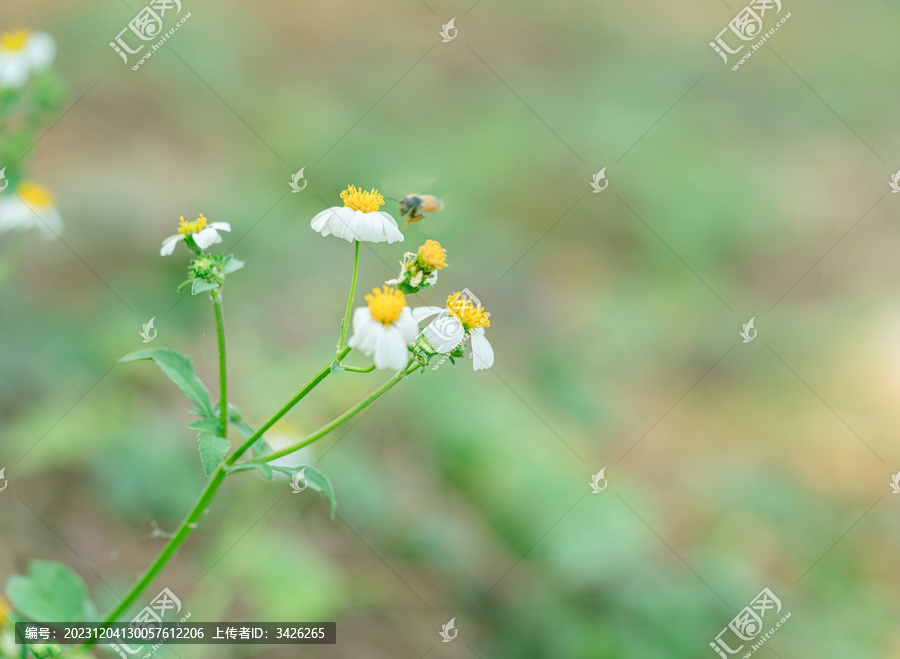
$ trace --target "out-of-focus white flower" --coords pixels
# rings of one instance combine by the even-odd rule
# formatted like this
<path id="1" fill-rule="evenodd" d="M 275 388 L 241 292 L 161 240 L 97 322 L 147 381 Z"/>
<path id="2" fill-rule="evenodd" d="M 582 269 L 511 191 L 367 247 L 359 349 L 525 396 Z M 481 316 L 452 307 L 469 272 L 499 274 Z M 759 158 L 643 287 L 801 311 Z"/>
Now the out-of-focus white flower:
<path id="1" fill-rule="evenodd" d="M 208 223 L 204 215 L 200 214 L 197 220 L 188 223 L 181 217 L 177 234 L 168 237 L 164 240 L 159 254 L 164 256 L 172 254 L 178 242 L 190 238 L 200 250 L 204 250 L 214 244 L 222 242 L 222 238 L 218 232 L 231 230 L 230 224 L 225 222 L 216 222 Z"/>
<path id="2" fill-rule="evenodd" d="M 344 202 L 344 207 L 332 207 L 317 214 L 311 221 L 311 228 L 324 236 L 333 235 L 351 242 L 360 241 L 378 243 L 403 241 L 403 237 L 394 218 L 389 214 L 379 210 L 384 203 L 383 197 L 375 188 L 368 192 L 351 185 L 339 195 Z"/>
<path id="3" fill-rule="evenodd" d="M 432 315 L 441 314 L 421 332 L 435 352 L 442 354 L 449 354 L 458 350 L 457 355 L 462 356 L 462 345 L 467 335 L 471 342 L 471 354 L 474 370 L 488 369 L 493 365 L 494 357 L 492 346 L 485 336 L 485 328 L 490 326 L 490 314 L 460 291 L 448 296 L 446 308 L 432 307 L 420 307 L 415 310 L 414 317 L 417 322 Z"/>
<path id="4" fill-rule="evenodd" d="M 56 50 L 56 43 L 49 34 L 41 32 L 31 32 L 27 30 L 17 30 L 0 33 L 0 87 L 10 89 L 17 89 L 24 86 L 33 72 L 49 68 L 53 61 Z"/>
<path id="5" fill-rule="evenodd" d="M 13 192 L 0 195 L 0 232 L 19 229 L 24 230 L 37 227 L 47 239 L 51 239 L 61 234 L 63 230 L 62 219 L 56 207 L 56 201 L 54 195 L 44 187 L 33 182 L 26 181 L 19 184 Z"/>
<path id="6" fill-rule="evenodd" d="M 403 293 L 385 285 L 382 290 L 375 288 L 372 293 L 365 296 L 368 306 L 356 308 L 353 317 L 353 334 L 348 343 L 350 347 L 358 349 L 366 355 L 374 355 L 375 368 L 401 370 L 407 365 L 409 359 L 408 346 L 418 335 L 419 329 Z"/>

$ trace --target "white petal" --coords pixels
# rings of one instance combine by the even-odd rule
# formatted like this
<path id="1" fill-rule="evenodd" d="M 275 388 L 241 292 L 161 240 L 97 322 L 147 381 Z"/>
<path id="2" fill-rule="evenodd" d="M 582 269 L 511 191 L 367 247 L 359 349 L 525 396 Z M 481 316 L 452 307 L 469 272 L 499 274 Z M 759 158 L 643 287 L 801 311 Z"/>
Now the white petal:
<path id="1" fill-rule="evenodd" d="M 23 229 L 28 229 L 32 227 L 36 219 L 34 215 L 27 205 L 14 195 L 4 195 L 0 200 L 0 229 L 4 230 Z"/>
<path id="2" fill-rule="evenodd" d="M 56 53 L 56 44 L 53 38 L 49 34 L 41 32 L 36 32 L 31 34 L 25 47 L 25 54 L 34 70 L 41 70 L 50 67 Z"/>
<path id="3" fill-rule="evenodd" d="M 63 226 L 62 219 L 57 209 L 53 207 L 41 209 L 34 209 L 40 219 L 36 219 L 36 224 L 46 239 L 50 240 L 59 236 L 63 230 Z"/>
<path id="4" fill-rule="evenodd" d="M 163 242 L 162 247 L 160 250 L 160 255 L 165 256 L 170 255 L 173 253 L 176 246 L 179 241 L 184 239 L 184 235 L 179 234 L 167 237 Z"/>
<path id="5" fill-rule="evenodd" d="M 440 313 L 444 311 L 444 308 L 431 306 L 423 306 L 412 309 L 412 317 L 417 323 L 429 317 Z"/>
<path id="6" fill-rule="evenodd" d="M 196 233 L 190 235 L 201 250 L 205 250 L 213 244 L 222 242 L 222 239 L 215 228 L 209 226 Z"/>
<path id="7" fill-rule="evenodd" d="M 400 332 L 404 339 L 408 343 L 414 341 L 420 332 L 418 325 L 413 318 L 410 308 L 407 306 L 402 310 L 400 315 L 394 325 Z"/>
<path id="8" fill-rule="evenodd" d="M 465 330 L 457 318 L 449 313 L 440 316 L 423 329 L 423 333 L 433 348 L 439 353 L 448 353 L 458 346 L 465 336 Z"/>
<path id="9" fill-rule="evenodd" d="M 491 368 L 494 361 L 494 352 L 489 342 L 484 335 L 484 328 L 477 328 L 470 331 L 473 363 L 474 370 L 481 370 Z"/>
<path id="10" fill-rule="evenodd" d="M 399 229 L 396 220 L 389 214 L 379 210 L 377 213 L 382 216 L 385 239 L 389 244 L 395 242 L 401 242 L 404 240 L 404 236 Z"/>
<path id="11" fill-rule="evenodd" d="M 230 223 L 224 222 L 213 222 L 207 225 L 219 231 L 224 231 L 231 232 L 231 227 Z"/>
<path id="12" fill-rule="evenodd" d="M 368 307 L 359 307 L 354 311 L 353 322 L 353 334 L 348 342 L 349 347 L 358 349 L 364 354 L 368 356 L 372 355 L 375 351 L 379 339 L 385 328 L 383 324 L 373 319 Z"/>
<path id="13" fill-rule="evenodd" d="M 381 336 L 376 347 L 374 358 L 376 368 L 382 369 L 387 368 L 398 371 L 404 368 L 408 362 L 408 349 L 407 344 L 400 332 L 396 327 L 388 327 Z"/>
<path id="14" fill-rule="evenodd" d="M 310 225 L 313 230 L 320 233 L 323 235 L 329 235 L 330 232 L 323 232 L 327 225 L 330 215 L 334 212 L 335 208 L 330 208 L 316 214 L 312 219 Z"/>
<path id="15" fill-rule="evenodd" d="M 8 89 L 18 89 L 25 85 L 30 75 L 30 67 L 27 60 L 22 53 L 5 53 L 0 55 L 0 87 Z"/>

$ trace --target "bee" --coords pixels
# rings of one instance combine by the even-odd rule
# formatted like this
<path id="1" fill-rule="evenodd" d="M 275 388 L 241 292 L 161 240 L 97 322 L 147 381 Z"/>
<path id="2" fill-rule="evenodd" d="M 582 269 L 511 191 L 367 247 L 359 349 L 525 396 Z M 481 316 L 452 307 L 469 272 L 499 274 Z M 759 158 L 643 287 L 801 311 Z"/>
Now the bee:
<path id="1" fill-rule="evenodd" d="M 399 201 L 399 209 L 400 215 L 409 215 L 404 225 L 404 229 L 411 222 L 417 222 L 425 217 L 424 212 L 432 213 L 439 212 L 444 209 L 444 202 L 440 199 L 434 196 L 429 195 L 409 194 Z"/>

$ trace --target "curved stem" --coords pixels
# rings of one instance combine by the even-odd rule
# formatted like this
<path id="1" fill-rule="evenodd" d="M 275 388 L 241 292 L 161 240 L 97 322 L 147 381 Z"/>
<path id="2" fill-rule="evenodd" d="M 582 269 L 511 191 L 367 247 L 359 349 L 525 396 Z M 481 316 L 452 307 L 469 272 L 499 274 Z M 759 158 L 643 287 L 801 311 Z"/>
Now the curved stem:
<path id="1" fill-rule="evenodd" d="M 272 461 L 294 452 L 316 441 L 344 423 L 380 397 L 399 382 L 404 377 L 417 369 L 407 370 L 413 361 L 412 359 L 405 368 L 400 370 L 389 380 L 365 399 L 349 410 L 299 442 L 279 451 L 246 461 L 240 464 L 245 465 Z"/>
<path id="2" fill-rule="evenodd" d="M 369 367 L 364 368 L 360 367 L 355 367 L 341 364 L 343 370 L 350 371 L 348 372 L 365 373 L 371 372 L 375 369 L 375 365 L 373 364 Z"/>
<path id="3" fill-rule="evenodd" d="M 228 407 L 227 384 L 227 373 L 225 339 L 221 291 L 211 291 L 215 312 L 218 342 L 220 386 L 220 421 L 222 428 L 222 437 L 227 439 L 228 429 Z"/>
<path id="4" fill-rule="evenodd" d="M 344 358 L 352 349 L 347 347 L 335 355 L 311 380 L 288 401 L 265 423 L 230 456 L 225 461 L 225 466 L 232 466 L 240 456 L 244 454 L 259 438 L 316 386 L 332 372 L 332 364 Z"/>
<path id="5" fill-rule="evenodd" d="M 355 250 L 353 271 L 346 312 L 342 324 L 341 332 L 337 348 L 339 353 L 344 347 L 351 314 L 357 278 L 360 246 L 360 242 L 355 240 Z"/>
<path id="6" fill-rule="evenodd" d="M 213 474 L 195 505 L 182 522 L 153 563 L 148 568 L 123 599 L 120 604 L 103 619 L 103 624 L 115 622 L 135 601 L 182 545 L 188 536 L 194 529 L 227 475 L 221 465 Z M 94 642 L 88 642 L 84 647 L 89 648 Z"/>

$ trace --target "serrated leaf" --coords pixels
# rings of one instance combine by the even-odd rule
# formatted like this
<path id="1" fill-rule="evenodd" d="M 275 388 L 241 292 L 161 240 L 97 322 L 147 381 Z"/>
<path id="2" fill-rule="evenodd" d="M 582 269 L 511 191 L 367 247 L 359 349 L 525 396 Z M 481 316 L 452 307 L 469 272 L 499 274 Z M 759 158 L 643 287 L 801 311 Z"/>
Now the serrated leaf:
<path id="1" fill-rule="evenodd" d="M 28 575 L 15 575 L 9 579 L 6 589 L 7 596 L 17 611 L 28 619 L 39 622 L 86 622 L 96 609 L 89 599 L 86 586 L 83 580 L 67 566 L 53 561 L 34 560 L 30 563 Z"/>
<path id="2" fill-rule="evenodd" d="M 217 284 L 201 279 L 195 279 L 192 285 L 191 293 L 194 295 L 217 288 L 218 286 Z"/>
<path id="3" fill-rule="evenodd" d="M 325 498 L 329 505 L 331 518 L 334 519 L 337 504 L 332 484 L 329 478 L 321 471 L 310 465 L 301 465 L 296 467 L 290 466 L 272 465 L 272 468 L 293 477 L 297 473 L 305 469 L 303 479 L 307 482 L 309 487 L 321 493 Z"/>
<path id="4" fill-rule="evenodd" d="M 173 350 L 165 348 L 151 348 L 128 355 L 120 360 L 120 362 L 129 362 L 141 360 L 153 360 L 163 371 L 179 388 L 182 392 L 196 407 L 196 412 L 203 417 L 213 417 L 213 412 L 206 386 L 196 375 L 192 362 L 185 356 Z"/>
<path id="5" fill-rule="evenodd" d="M 225 439 L 206 432 L 201 431 L 198 440 L 198 447 L 200 456 L 207 476 L 212 474 L 221 463 L 230 449 L 230 443 Z"/>
<path id="6" fill-rule="evenodd" d="M 217 415 L 214 417 L 203 417 L 193 421 L 186 426 L 189 429 L 205 432 L 217 436 L 222 436 L 222 427 Z"/>
<path id="7" fill-rule="evenodd" d="M 225 261 L 222 268 L 222 274 L 226 275 L 236 271 L 244 267 L 245 263 L 233 257 L 233 255 L 229 255 L 225 257 Z"/>

